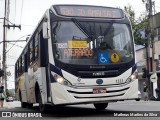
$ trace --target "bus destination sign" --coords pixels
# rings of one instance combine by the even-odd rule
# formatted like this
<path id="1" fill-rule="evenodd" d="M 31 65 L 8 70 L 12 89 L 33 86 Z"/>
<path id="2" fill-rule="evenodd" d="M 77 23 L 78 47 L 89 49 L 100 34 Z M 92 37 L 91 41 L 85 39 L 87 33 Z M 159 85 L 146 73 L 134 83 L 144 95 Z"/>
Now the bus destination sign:
<path id="1" fill-rule="evenodd" d="M 91 17 L 96 18 L 111 18 L 116 19 L 123 18 L 124 16 L 122 10 L 117 8 L 103 7 L 95 6 L 91 6 L 75 5 L 58 5 L 56 6 L 55 7 L 56 11 L 58 15 L 73 17 L 89 17 L 93 18 Z"/>

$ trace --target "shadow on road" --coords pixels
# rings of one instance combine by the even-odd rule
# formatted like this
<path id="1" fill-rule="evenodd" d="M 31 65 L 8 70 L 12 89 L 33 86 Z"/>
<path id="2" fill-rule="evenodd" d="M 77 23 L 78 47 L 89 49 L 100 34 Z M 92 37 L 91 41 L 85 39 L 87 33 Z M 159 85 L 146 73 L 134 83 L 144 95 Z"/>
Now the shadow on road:
<path id="1" fill-rule="evenodd" d="M 66 118 L 70 119 L 70 118 L 91 117 L 115 117 L 127 117 L 132 116 L 137 117 L 135 116 L 143 117 L 145 113 L 147 113 L 151 116 L 156 113 L 159 117 L 160 116 L 159 107 L 159 103 L 149 102 L 132 102 L 130 103 L 124 103 L 110 104 L 105 110 L 99 111 L 95 109 L 92 105 L 77 105 L 59 106 L 49 106 L 48 105 L 46 114 L 42 114 L 42 117 L 50 117 L 58 119 L 59 118 L 65 119 Z M 34 105 L 34 107 L 32 108 L 21 108 L 20 106 L 8 109 L 6 108 L 1 108 L 0 111 L 8 111 L 20 113 L 39 113 L 39 110 L 38 105 Z M 157 115 L 154 115 L 155 117 Z M 149 113 L 154 113 L 152 114 Z"/>
<path id="2" fill-rule="evenodd" d="M 113 117 L 114 115 L 114 113 L 119 113 L 123 111 L 119 111 L 107 110 L 107 109 L 100 111 L 95 110 L 97 109 L 91 108 L 85 108 L 74 106 L 55 106 L 57 107 L 53 106 L 55 107 L 51 106 L 47 106 L 47 113 L 41 115 L 44 117 L 57 117 L 61 118 L 66 117 Z M 34 110 L 38 112 L 38 107 L 36 106 L 37 107 L 33 107 L 32 110 Z"/>

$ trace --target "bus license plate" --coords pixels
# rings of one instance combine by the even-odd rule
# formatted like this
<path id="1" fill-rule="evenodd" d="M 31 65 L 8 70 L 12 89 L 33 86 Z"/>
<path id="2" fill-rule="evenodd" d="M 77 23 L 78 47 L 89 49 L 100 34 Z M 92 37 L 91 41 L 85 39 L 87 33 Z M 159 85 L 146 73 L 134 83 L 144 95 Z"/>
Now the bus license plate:
<path id="1" fill-rule="evenodd" d="M 106 92 L 106 88 L 94 88 L 93 90 L 93 94 L 107 93 Z"/>

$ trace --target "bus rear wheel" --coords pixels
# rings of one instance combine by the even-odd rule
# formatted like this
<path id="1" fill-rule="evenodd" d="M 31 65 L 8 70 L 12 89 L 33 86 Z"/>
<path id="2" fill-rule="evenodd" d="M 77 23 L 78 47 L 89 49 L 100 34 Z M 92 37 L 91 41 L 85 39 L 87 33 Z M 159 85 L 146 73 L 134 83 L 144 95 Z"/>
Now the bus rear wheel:
<path id="1" fill-rule="evenodd" d="M 26 102 L 22 102 L 21 100 L 21 108 L 26 108 L 27 107 L 27 103 Z"/>
<path id="2" fill-rule="evenodd" d="M 28 106 L 27 104 L 28 108 L 32 108 L 33 107 L 33 103 L 28 103 Z"/>
<path id="3" fill-rule="evenodd" d="M 27 103 L 22 101 L 22 95 L 20 90 L 19 95 L 21 103 L 21 108 L 26 108 L 27 107 Z"/>
<path id="4" fill-rule="evenodd" d="M 96 109 L 97 110 L 104 110 L 108 105 L 108 103 L 95 103 L 94 106 Z"/>

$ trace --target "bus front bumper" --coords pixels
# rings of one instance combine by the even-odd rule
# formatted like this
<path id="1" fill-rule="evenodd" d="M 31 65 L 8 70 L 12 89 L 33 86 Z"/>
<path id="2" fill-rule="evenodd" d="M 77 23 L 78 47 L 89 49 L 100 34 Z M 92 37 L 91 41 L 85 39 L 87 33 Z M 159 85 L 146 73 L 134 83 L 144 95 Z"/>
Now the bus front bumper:
<path id="1" fill-rule="evenodd" d="M 92 103 L 108 102 L 115 101 L 128 100 L 132 100 L 138 98 L 138 79 L 135 80 L 127 84 L 122 85 L 118 86 L 102 86 L 84 87 L 83 88 L 77 87 L 69 87 L 62 85 L 58 83 L 53 83 L 51 84 L 52 102 L 55 104 L 53 105 L 70 104 L 75 104 Z M 97 89 L 106 89 L 106 92 L 104 93 L 94 94 L 92 90 L 96 88 Z"/>

